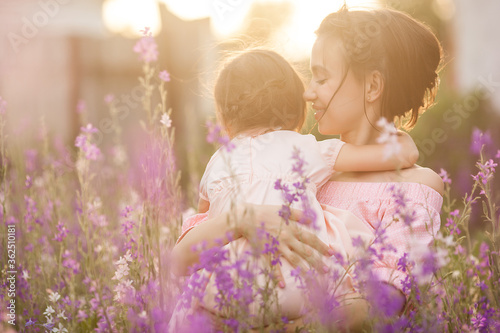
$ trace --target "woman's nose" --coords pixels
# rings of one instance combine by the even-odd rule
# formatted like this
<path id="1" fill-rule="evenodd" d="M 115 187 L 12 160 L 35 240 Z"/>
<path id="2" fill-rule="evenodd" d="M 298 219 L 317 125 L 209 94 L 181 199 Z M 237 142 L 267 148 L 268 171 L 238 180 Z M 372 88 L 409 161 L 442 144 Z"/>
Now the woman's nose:
<path id="1" fill-rule="evenodd" d="M 307 102 L 311 102 L 315 100 L 316 99 L 316 95 L 314 91 L 312 90 L 310 84 L 304 92 L 303 95 L 303 99 Z"/>

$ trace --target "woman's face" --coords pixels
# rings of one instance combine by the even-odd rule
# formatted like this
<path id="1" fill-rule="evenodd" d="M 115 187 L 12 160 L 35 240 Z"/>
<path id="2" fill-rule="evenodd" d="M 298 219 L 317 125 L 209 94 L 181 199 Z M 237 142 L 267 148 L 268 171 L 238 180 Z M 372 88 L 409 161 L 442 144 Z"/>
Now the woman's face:
<path id="1" fill-rule="evenodd" d="M 313 47 L 311 57 L 311 63 L 312 79 L 304 95 L 305 100 L 312 103 L 313 108 L 316 112 L 315 117 L 318 122 L 318 129 L 321 134 L 330 135 L 345 135 L 353 131 L 359 130 L 366 119 L 364 108 L 364 97 L 363 82 L 354 76 L 353 69 L 348 69 L 344 54 L 344 50 L 340 39 L 319 37 Z M 338 88 L 338 91 L 332 101 L 330 101 Z M 345 74 L 345 79 L 342 85 L 341 84 Z"/>

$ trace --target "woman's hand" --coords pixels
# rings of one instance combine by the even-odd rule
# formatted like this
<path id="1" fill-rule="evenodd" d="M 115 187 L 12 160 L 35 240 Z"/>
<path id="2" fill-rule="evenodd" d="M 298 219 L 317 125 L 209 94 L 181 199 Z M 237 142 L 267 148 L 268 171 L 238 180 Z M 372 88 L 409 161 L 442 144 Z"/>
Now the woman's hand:
<path id="1" fill-rule="evenodd" d="M 309 267 L 313 267 L 320 271 L 327 272 L 327 267 L 323 261 L 323 256 L 333 256 L 333 251 L 313 233 L 303 228 L 300 228 L 296 221 L 300 220 L 303 212 L 293 209 L 291 211 L 290 221 L 287 225 L 278 213 L 282 206 L 275 205 L 255 205 L 247 204 L 245 207 L 240 209 L 238 213 L 238 223 L 235 229 L 236 237 L 243 237 L 249 240 L 255 237 L 258 227 L 262 225 L 265 231 L 277 239 L 279 243 L 277 247 L 280 254 L 294 267 L 300 267 L 302 271 L 308 271 Z M 274 265 L 275 269 L 274 274 L 278 281 L 281 288 L 285 287 L 284 279 L 279 265 Z M 310 223 L 313 221 L 309 221 L 305 223 Z"/>

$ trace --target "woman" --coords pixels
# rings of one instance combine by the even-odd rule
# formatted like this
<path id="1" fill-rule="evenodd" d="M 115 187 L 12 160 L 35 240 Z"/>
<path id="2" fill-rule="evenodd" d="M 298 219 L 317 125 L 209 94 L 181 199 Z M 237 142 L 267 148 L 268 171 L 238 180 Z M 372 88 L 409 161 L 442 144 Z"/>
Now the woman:
<path id="1" fill-rule="evenodd" d="M 441 47 L 433 33 L 426 27 L 405 14 L 394 10 L 382 9 L 366 11 L 350 11 L 343 8 L 338 12 L 328 15 L 321 24 L 317 32 L 318 37 L 311 54 L 311 68 L 313 77 L 304 97 L 308 102 L 312 102 L 320 133 L 328 135 L 339 135 L 342 141 L 358 145 L 375 143 L 382 130 L 376 124 L 381 117 L 398 120 L 406 116 L 408 129 L 415 124 L 420 113 L 432 104 L 438 84 L 437 70 L 441 60 Z M 442 203 L 443 182 L 432 170 L 416 166 L 399 172 L 335 173 L 329 182 L 319 190 L 318 199 L 323 206 L 326 216 L 345 210 L 359 219 L 363 223 L 337 225 L 338 230 L 350 235 L 372 233 L 380 223 L 396 252 L 375 263 L 374 274 L 392 287 L 403 308 L 405 300 L 401 284 L 406 274 L 397 268 L 397 261 L 408 249 L 410 242 L 417 242 L 426 246 L 431 242 L 440 225 L 439 211 Z M 281 220 L 276 213 L 279 207 L 253 207 L 251 215 L 239 210 L 240 217 L 235 227 L 227 223 L 228 215 L 208 220 L 202 215 L 195 216 L 186 223 L 184 232 L 174 250 L 178 271 L 185 271 L 188 265 L 196 261 L 199 254 L 190 250 L 192 245 L 203 241 L 214 242 L 232 232 L 226 242 L 237 237 L 251 237 L 256 221 L 266 221 L 266 231 L 279 237 L 278 252 L 293 265 L 302 265 L 306 262 L 317 267 L 322 267 L 324 262 L 331 253 L 331 249 L 311 233 L 299 231 L 292 223 L 280 228 Z M 415 213 L 411 233 L 405 223 L 393 223 L 398 204 L 393 191 L 395 187 L 405 191 L 407 203 Z M 345 325 L 351 326 L 363 321 L 366 310 L 365 305 L 361 302 L 350 302 L 352 311 L 357 317 L 351 316 Z M 352 242 L 345 241 L 346 252 L 353 250 Z M 292 218 L 299 219 L 301 215 L 296 212 Z"/>

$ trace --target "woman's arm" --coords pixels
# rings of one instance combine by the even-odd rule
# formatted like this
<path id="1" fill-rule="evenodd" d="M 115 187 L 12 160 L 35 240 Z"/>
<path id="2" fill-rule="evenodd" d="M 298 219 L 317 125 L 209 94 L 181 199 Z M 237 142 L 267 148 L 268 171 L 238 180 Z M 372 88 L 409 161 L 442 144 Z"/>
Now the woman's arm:
<path id="1" fill-rule="evenodd" d="M 323 270 L 323 256 L 329 256 L 333 254 L 332 250 L 313 233 L 296 226 L 295 221 L 302 215 L 300 211 L 292 209 L 291 221 L 287 226 L 278 214 L 280 206 L 262 205 L 248 205 L 238 208 L 235 213 L 227 212 L 199 224 L 184 235 L 173 248 L 174 268 L 174 273 L 178 275 L 184 275 L 189 273 L 189 267 L 198 262 L 200 253 L 200 249 L 192 250 L 197 245 L 205 243 L 207 247 L 222 246 L 237 238 L 244 237 L 249 240 L 255 237 L 257 228 L 262 222 L 266 232 L 277 238 L 279 243 L 278 250 L 284 258 L 294 266 L 300 266 L 305 269 L 310 265 Z M 279 270 L 276 274 L 279 280 L 284 281 Z"/>
<path id="2" fill-rule="evenodd" d="M 229 223 L 229 213 L 224 213 L 219 216 L 211 219 L 207 219 L 193 228 L 179 239 L 172 251 L 172 256 L 174 263 L 173 270 L 176 275 L 187 275 L 189 272 L 189 268 L 199 261 L 200 249 L 195 248 L 204 243 L 209 248 L 217 245 L 220 246 L 227 244 L 230 240 L 229 236 L 236 238 L 234 225 Z"/>
<path id="3" fill-rule="evenodd" d="M 339 171 L 378 171 L 395 170 L 399 168 L 407 168 L 413 166 L 417 161 L 419 156 L 418 149 L 412 139 L 406 132 L 398 132 L 398 141 L 401 146 L 401 150 L 387 159 L 384 159 L 384 153 L 386 148 L 386 144 L 362 145 L 344 144 L 339 153 L 334 165 L 334 170 Z"/>

